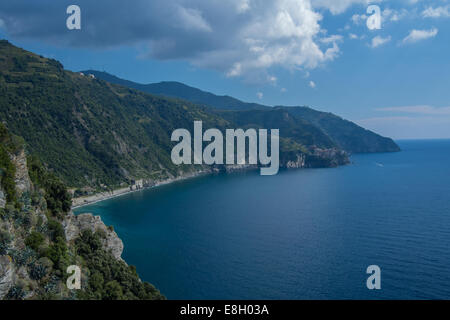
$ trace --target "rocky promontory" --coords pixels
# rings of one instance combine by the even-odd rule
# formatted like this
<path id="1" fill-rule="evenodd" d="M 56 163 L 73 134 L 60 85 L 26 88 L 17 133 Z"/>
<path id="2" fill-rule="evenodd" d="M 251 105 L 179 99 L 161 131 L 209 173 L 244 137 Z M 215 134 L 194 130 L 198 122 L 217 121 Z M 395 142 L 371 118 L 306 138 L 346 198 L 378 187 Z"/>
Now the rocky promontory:
<path id="1" fill-rule="evenodd" d="M 88 299 L 132 300 L 139 299 L 165 299 L 151 284 L 141 281 L 135 267 L 127 265 L 121 257 L 124 248 L 123 243 L 114 230 L 103 223 L 100 217 L 89 214 L 74 215 L 70 208 L 70 196 L 65 187 L 53 174 L 48 172 L 37 160 L 29 156 L 21 144 L 9 134 L 5 127 L 0 122 L 0 171 L 2 175 L 0 181 L 0 299 L 17 300 L 29 299 L 33 300 Z M 68 286 L 66 282 L 69 275 L 70 266 L 77 266 L 81 271 L 81 288 L 76 290 Z"/>
<path id="2" fill-rule="evenodd" d="M 83 231 L 90 230 L 92 233 L 99 232 L 103 234 L 102 243 L 103 249 L 109 252 L 117 259 L 122 260 L 121 256 L 123 251 L 124 246 L 122 241 L 115 232 L 112 227 L 107 227 L 103 222 L 99 216 L 94 216 L 91 214 L 86 214 L 74 215 L 71 211 L 69 213 L 62 223 L 67 241 L 71 242 L 78 238 L 82 233 Z"/>

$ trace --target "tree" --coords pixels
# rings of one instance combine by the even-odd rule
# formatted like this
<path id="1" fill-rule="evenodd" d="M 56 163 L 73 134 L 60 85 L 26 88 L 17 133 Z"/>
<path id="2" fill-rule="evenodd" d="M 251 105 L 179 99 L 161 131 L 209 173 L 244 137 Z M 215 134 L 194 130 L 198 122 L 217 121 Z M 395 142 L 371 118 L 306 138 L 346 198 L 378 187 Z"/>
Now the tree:
<path id="1" fill-rule="evenodd" d="M 36 251 L 38 251 L 39 246 L 44 242 L 44 237 L 41 233 L 34 231 L 26 238 L 25 243 L 27 246 Z"/>
<path id="2" fill-rule="evenodd" d="M 108 300 L 119 300 L 123 299 L 123 294 L 122 289 L 120 285 L 117 281 L 113 280 L 113 281 L 108 282 L 105 287 L 103 298 L 103 299 Z"/>

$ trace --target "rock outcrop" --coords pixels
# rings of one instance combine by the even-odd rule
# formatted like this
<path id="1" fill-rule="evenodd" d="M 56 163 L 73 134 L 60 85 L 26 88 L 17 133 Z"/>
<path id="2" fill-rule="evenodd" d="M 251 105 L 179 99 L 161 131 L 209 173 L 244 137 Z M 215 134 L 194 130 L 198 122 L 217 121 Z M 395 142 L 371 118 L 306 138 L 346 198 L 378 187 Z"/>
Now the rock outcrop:
<path id="1" fill-rule="evenodd" d="M 24 193 L 22 192 L 30 191 L 31 187 L 31 183 L 28 172 L 26 155 L 24 150 L 22 150 L 16 155 L 12 155 L 12 159 L 11 159 L 14 164 L 16 168 L 15 181 L 17 192 L 20 194 Z"/>
<path id="2" fill-rule="evenodd" d="M 45 211 L 46 205 L 42 208 L 38 207 L 30 207 L 30 210 L 19 217 L 21 223 L 13 223 L 14 216 L 11 210 L 16 210 L 11 208 L 2 212 L 4 216 L 0 218 L 0 300 L 6 298 L 20 285 L 27 289 L 22 296 L 12 298 L 19 299 L 26 299 L 33 296 L 36 292 L 33 288 L 37 288 L 37 282 L 31 275 L 30 270 L 30 265 L 39 266 L 44 265 L 34 254 L 25 258 L 29 252 L 29 248 L 26 247 L 24 236 L 18 236 L 25 233 L 23 223 L 29 223 L 33 225 L 40 219 L 42 225 L 47 224 L 47 218 Z M 94 232 L 99 230 L 104 236 L 102 239 L 103 249 L 110 252 L 117 259 L 122 261 L 121 256 L 123 249 L 123 243 L 112 229 L 105 226 L 100 217 L 87 214 L 76 216 L 70 211 L 64 218 L 62 222 L 66 237 L 67 244 L 71 246 L 73 242 L 80 234 L 84 230 L 88 229 Z M 16 169 L 14 181 L 18 195 L 23 195 L 27 192 L 36 192 L 37 189 L 33 186 L 29 175 L 25 151 L 23 149 L 14 154 L 10 154 L 11 160 Z M 5 191 L 0 187 L 0 209 L 5 210 L 7 201 Z M 18 263 L 21 259 L 26 259 L 26 264 Z M 46 271 L 52 270 L 52 266 L 48 265 Z M 5 243 L 5 235 L 10 239 Z M 34 226 L 33 230 L 42 230 Z M 40 203 L 45 200 L 41 198 Z M 14 214 L 19 214 L 19 210 Z"/>
<path id="3" fill-rule="evenodd" d="M 5 208 L 6 204 L 6 197 L 3 191 L 3 190 L 0 189 L 0 208 Z"/>
<path id="4" fill-rule="evenodd" d="M 14 284 L 14 276 L 15 272 L 14 269 L 14 265 L 12 262 L 11 258 L 9 256 L 3 255 L 4 256 L 0 256 L 0 299 L 2 299 L 8 292 Z"/>
<path id="5" fill-rule="evenodd" d="M 348 153 L 342 150 L 335 148 L 319 148 L 315 147 L 311 149 L 310 164 L 311 167 L 317 166 L 320 167 L 335 167 L 347 164 L 351 161 L 349 161 Z"/>
<path id="6" fill-rule="evenodd" d="M 306 164 L 306 158 L 305 154 L 298 154 L 295 160 L 289 160 L 285 165 L 285 167 L 289 169 L 294 168 L 305 168 Z"/>
<path id="7" fill-rule="evenodd" d="M 123 242 L 113 230 L 105 225 L 99 216 L 94 216 L 91 214 L 86 214 L 74 215 L 71 211 L 62 224 L 65 232 L 66 240 L 70 242 L 76 239 L 80 235 L 82 231 L 87 230 L 94 232 L 99 231 L 105 234 L 105 238 L 102 240 L 103 247 L 106 251 L 110 251 L 113 256 L 117 259 L 121 259 L 121 257 L 123 250 Z"/>

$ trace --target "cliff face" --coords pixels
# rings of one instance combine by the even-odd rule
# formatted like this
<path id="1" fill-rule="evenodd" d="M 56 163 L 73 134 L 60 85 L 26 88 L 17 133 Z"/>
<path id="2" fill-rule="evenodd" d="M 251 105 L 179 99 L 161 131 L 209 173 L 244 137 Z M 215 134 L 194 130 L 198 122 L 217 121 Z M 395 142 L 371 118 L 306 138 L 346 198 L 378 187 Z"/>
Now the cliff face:
<path id="1" fill-rule="evenodd" d="M 97 215 L 85 214 L 76 216 L 70 211 L 64 212 L 65 206 L 61 203 L 65 198 L 66 191 L 55 178 L 34 163 L 30 164 L 23 148 L 14 148 L 10 146 L 12 139 L 7 136 L 0 122 L 0 186 L 1 190 L 0 197 L 0 299 L 159 299 L 164 298 L 153 286 L 140 280 L 133 266 L 128 266 L 122 259 L 123 243 L 111 227 L 107 227 Z M 81 290 L 69 290 L 66 285 L 68 265 L 78 265 L 82 271 L 81 278 L 82 286 Z M 14 173 L 12 182 L 6 179 L 5 173 Z M 14 189 L 4 189 L 6 183 L 10 186 L 14 183 Z"/>
<path id="2" fill-rule="evenodd" d="M 14 284 L 16 276 L 16 271 L 14 267 L 13 263 L 10 257 L 5 255 L 1 256 L 0 257 L 0 299 L 3 299 L 7 294 Z"/>
<path id="3" fill-rule="evenodd" d="M 350 163 L 348 153 L 344 151 L 337 148 L 321 148 L 314 146 L 309 148 L 308 152 L 291 152 L 281 156 L 280 163 L 280 167 L 289 169 L 298 168 L 328 168 L 335 167 L 343 165 Z"/>
<path id="4" fill-rule="evenodd" d="M 306 159 L 308 167 L 335 167 L 348 164 L 350 162 L 349 160 L 348 153 L 344 151 L 337 148 L 313 148 L 311 153 L 305 157 Z"/>
<path id="5" fill-rule="evenodd" d="M 252 107 L 235 110 L 226 110 L 198 105 L 188 101 L 159 97 L 126 87 L 127 83 L 116 84 L 65 70 L 60 63 L 18 48 L 5 41 L 0 41 L 0 117 L 12 132 L 24 138 L 31 154 L 38 156 L 62 181 L 77 191 L 77 196 L 86 195 L 85 188 L 89 187 L 95 192 L 107 192 L 132 185 L 133 181 L 143 180 L 152 181 L 165 180 L 189 174 L 197 174 L 200 169 L 196 166 L 175 166 L 171 159 L 171 150 L 175 143 L 171 141 L 171 134 L 175 129 L 184 128 L 192 132 L 194 121 L 202 121 L 204 129 L 216 128 L 222 131 L 232 128 L 252 129 L 280 129 L 280 166 L 299 167 L 336 166 L 342 159 L 320 158 L 322 153 L 311 154 L 310 148 L 337 149 L 351 152 L 364 150 L 365 145 L 377 143 L 379 137 L 342 121 L 333 121 L 333 117 L 323 122 L 314 121 L 292 108 Z M 296 157 L 304 157 L 304 163 L 299 163 Z M 321 118 L 325 113 L 318 113 Z"/>
<path id="6" fill-rule="evenodd" d="M 177 174 L 182 169 L 185 174 L 196 170 L 193 166 L 176 167 L 172 162 L 170 152 L 172 148 L 171 135 L 176 128 L 191 128 L 195 120 L 202 120 L 206 127 L 231 127 L 225 120 L 206 112 L 204 108 L 189 103 L 160 98 L 65 70 L 59 62 L 39 56 L 16 47 L 5 41 L 0 41 L 0 118 L 11 132 L 22 137 L 26 141 L 29 153 L 38 156 L 67 186 L 81 188 L 88 186 L 98 191 L 105 191 L 121 187 L 123 183 L 130 185 L 132 181 L 143 179 L 148 180 L 166 179 Z"/>
<path id="7" fill-rule="evenodd" d="M 33 270 L 26 265 L 21 265 L 22 262 L 15 261 L 8 253 L 13 253 L 17 255 L 28 254 L 24 239 L 17 237 L 9 244 L 6 254 L 0 255 L 0 299 L 13 298 L 22 298 L 27 299 L 38 298 L 41 289 L 33 274 Z M 123 251 L 123 242 L 111 228 L 106 227 L 99 216 L 94 216 L 90 214 L 83 214 L 76 217 L 71 211 L 62 223 L 66 237 L 66 246 L 73 247 L 75 240 L 79 238 L 84 231 L 89 230 L 93 233 L 101 232 L 107 235 L 101 239 L 102 247 L 106 252 L 110 252 L 115 259 L 122 261 L 121 255 Z M 65 291 L 63 279 L 55 281 L 55 288 L 57 288 L 55 298 L 60 298 L 69 297 L 70 293 Z M 12 224 L 2 223 L 0 227 L 12 234 L 16 234 L 20 232 L 20 228 L 14 228 Z M 53 268 L 52 263 L 47 259 L 42 259 L 37 263 L 47 264 L 49 268 Z M 18 297 L 13 295 L 13 290 L 18 290 L 15 288 L 21 288 L 23 295 Z M 26 261 L 31 264 L 36 263 L 36 256 Z M 44 218 L 46 216 L 41 214 L 38 217 Z M 88 281 L 88 277 L 84 277 L 84 281 Z"/>
<path id="8" fill-rule="evenodd" d="M 121 256 L 124 248 L 122 240 L 118 236 L 113 230 L 112 227 L 107 227 L 103 222 L 99 216 L 94 216 L 91 214 L 86 214 L 74 215 L 71 211 L 69 213 L 62 223 L 65 233 L 66 239 L 68 242 L 72 242 L 80 236 L 83 231 L 89 230 L 93 233 L 97 232 L 101 232 L 105 234 L 105 236 L 102 240 L 102 246 L 104 250 L 111 253 L 117 260 L 122 260 Z"/>
<path id="9" fill-rule="evenodd" d="M 306 166 L 306 155 L 298 155 L 297 154 L 296 159 L 287 161 L 285 166 L 289 169 L 296 168 L 305 168 Z"/>
<path id="10" fill-rule="evenodd" d="M 4 191 L 0 188 L 0 208 L 5 208 L 6 204 L 6 199 Z"/>
<path id="11" fill-rule="evenodd" d="M 33 296 L 35 290 L 31 290 L 38 285 L 31 275 L 31 268 L 27 267 L 38 260 L 36 256 L 31 257 L 25 245 L 25 237 L 29 225 L 35 223 L 39 219 L 43 221 L 48 219 L 40 209 L 41 208 L 28 206 L 26 211 L 19 210 L 11 204 L 7 204 L 6 198 L 3 193 L 3 203 L 0 222 L 0 291 L 0 299 L 17 297 L 22 298 L 28 298 Z M 11 162 L 15 168 L 15 183 L 17 196 L 20 198 L 26 197 L 32 190 L 32 185 L 28 173 L 26 156 L 24 150 L 20 150 L 18 153 L 10 154 Z M 31 288 L 25 293 L 24 287 Z"/>
<path id="12" fill-rule="evenodd" d="M 322 112 L 306 107 L 277 107 L 277 109 L 286 111 L 293 115 L 306 120 L 317 127 L 334 141 L 337 147 L 350 153 L 366 153 L 389 152 L 396 152 L 401 151 L 399 147 L 392 139 L 381 136 L 369 130 L 363 128 L 354 123 L 331 113 Z"/>
<path id="13" fill-rule="evenodd" d="M 16 169 L 15 176 L 15 183 L 17 192 L 19 196 L 26 192 L 31 192 L 31 183 L 30 178 L 28 172 L 26 155 L 24 149 L 22 149 L 16 154 L 12 154 L 11 159 Z"/>
<path id="14" fill-rule="evenodd" d="M 227 116 L 239 117 L 247 112 L 252 115 L 250 118 L 250 123 L 255 123 L 255 114 L 262 113 L 267 114 L 275 110 L 284 111 L 297 118 L 297 124 L 293 127 L 296 131 L 301 130 L 306 125 L 313 126 L 321 131 L 331 139 L 337 147 L 350 153 L 394 152 L 401 150 L 398 146 L 392 139 L 384 137 L 363 128 L 350 121 L 344 119 L 331 113 L 323 112 L 306 107 L 287 107 L 280 106 L 275 108 L 258 104 L 244 102 L 229 96 L 218 96 L 180 83 L 172 82 L 164 82 L 145 85 L 125 80 L 104 72 L 90 70 L 84 72 L 87 74 L 93 74 L 97 78 L 113 83 L 136 89 L 145 92 L 162 96 L 178 98 L 204 105 L 207 105 L 215 109 L 226 110 Z"/>

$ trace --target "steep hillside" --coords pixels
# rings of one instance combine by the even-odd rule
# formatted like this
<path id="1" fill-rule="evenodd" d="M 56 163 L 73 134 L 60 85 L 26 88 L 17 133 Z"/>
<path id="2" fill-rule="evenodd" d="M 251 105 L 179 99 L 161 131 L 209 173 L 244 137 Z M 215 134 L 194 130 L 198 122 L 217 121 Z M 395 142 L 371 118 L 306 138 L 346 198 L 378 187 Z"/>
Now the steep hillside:
<path id="1" fill-rule="evenodd" d="M 81 71 L 85 74 L 91 74 L 98 78 L 112 83 L 121 85 L 148 93 L 166 97 L 183 99 L 194 103 L 206 105 L 217 108 L 234 110 L 257 109 L 264 109 L 268 107 L 254 103 L 246 103 L 232 97 L 226 95 L 220 96 L 192 87 L 179 82 L 167 81 L 150 84 L 142 84 L 122 79 L 108 73 L 94 70 Z"/>
<path id="2" fill-rule="evenodd" d="M 0 44 L 0 119 L 7 124 L 10 131 L 24 138 L 31 153 L 35 154 L 70 186 L 99 185 L 117 186 L 121 182 L 139 178 L 164 178 L 179 174 L 180 170 L 192 170 L 195 168 L 175 167 L 172 163 L 170 157 L 171 146 L 170 133 L 177 128 L 192 128 L 194 120 L 202 120 L 205 127 L 213 126 L 221 128 L 227 125 L 225 121 L 187 102 L 163 99 L 67 71 L 57 61 L 44 58 L 13 46 L 3 40 Z"/>
<path id="3" fill-rule="evenodd" d="M 238 127 L 245 128 L 280 128 L 280 135 L 285 138 L 288 138 L 304 146 L 317 146 L 325 148 L 330 148 L 337 147 L 333 140 L 331 139 L 319 129 L 307 121 L 292 115 L 285 110 L 272 108 L 268 110 L 257 110 L 227 111 L 218 110 L 214 112 L 230 122 L 235 123 Z"/>
<path id="4" fill-rule="evenodd" d="M 299 128 L 309 121 L 308 127 L 315 126 L 326 134 L 333 141 L 335 145 L 350 153 L 391 152 L 399 151 L 400 149 L 392 139 L 383 137 L 375 133 L 361 127 L 350 121 L 344 119 L 331 113 L 322 112 L 306 107 L 285 107 L 281 106 L 276 109 L 283 109 L 296 118 L 302 120 L 297 124 L 299 131 L 303 128 Z M 272 107 L 251 103 L 246 103 L 234 98 L 227 96 L 219 96 L 176 82 L 163 82 L 152 84 L 140 84 L 119 78 L 104 72 L 90 70 L 85 72 L 113 83 L 119 84 L 145 92 L 166 96 L 179 98 L 220 109 L 238 111 L 246 110 L 271 111 Z M 231 117 L 242 118 L 242 113 Z M 253 121 L 250 114 L 248 120 Z"/>
<path id="5" fill-rule="evenodd" d="M 133 266 L 128 266 L 121 258 L 123 244 L 111 227 L 106 227 L 100 219 L 88 214 L 74 216 L 70 211 L 70 196 L 63 184 L 43 167 L 37 159 L 27 156 L 23 146 L 23 140 L 9 134 L 4 126 L 0 123 L 0 299 L 20 300 L 25 299 L 161 299 L 165 298 L 153 286 L 140 280 Z M 69 290 L 66 285 L 68 276 L 67 269 L 68 265 L 75 265 L 81 268 L 81 290 Z"/>
<path id="6" fill-rule="evenodd" d="M 344 119 L 331 113 L 320 112 L 307 107 L 277 107 L 276 109 L 282 110 L 288 112 L 294 116 L 307 120 L 328 135 L 336 144 L 340 148 L 348 152 L 353 153 L 389 152 L 396 152 L 401 150 L 392 139 L 383 137 L 369 130 L 363 128 L 350 121 Z"/>
<path id="7" fill-rule="evenodd" d="M 325 134 L 305 121 L 299 121 L 295 124 L 296 119 L 290 116 L 284 124 L 285 115 L 278 112 L 273 116 L 269 113 L 258 119 L 247 113 L 244 117 L 221 114 L 208 107 L 204 107 L 182 100 L 159 97 L 97 79 L 86 74 L 65 71 L 60 63 L 18 48 L 5 41 L 0 41 L 0 119 L 12 133 L 23 137 L 30 153 L 36 155 L 59 177 L 70 187 L 90 186 L 96 191 L 126 187 L 136 180 L 145 179 L 148 183 L 214 169 L 209 167 L 189 166 L 175 166 L 170 159 L 171 148 L 176 144 L 170 141 L 171 132 L 178 128 L 192 129 L 195 120 L 202 120 L 204 129 L 213 127 L 223 130 L 227 128 L 254 127 L 281 128 L 281 165 L 287 167 L 329 167 L 347 163 L 348 159 Z"/>

